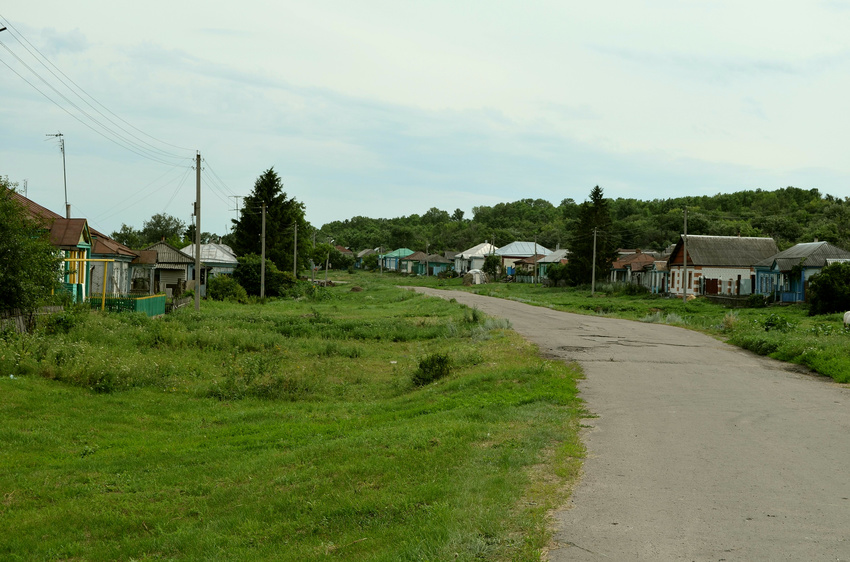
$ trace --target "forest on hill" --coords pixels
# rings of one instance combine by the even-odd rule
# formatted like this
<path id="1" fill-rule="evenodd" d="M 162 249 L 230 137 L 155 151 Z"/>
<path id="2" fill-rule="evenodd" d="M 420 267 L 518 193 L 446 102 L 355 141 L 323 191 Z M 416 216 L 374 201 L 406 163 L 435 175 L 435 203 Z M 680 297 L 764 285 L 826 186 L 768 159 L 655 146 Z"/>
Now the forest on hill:
<path id="1" fill-rule="evenodd" d="M 841 198 L 822 194 L 818 190 L 787 187 L 775 191 L 751 190 L 708 196 L 692 196 L 644 201 L 624 198 L 606 199 L 612 226 L 600 233 L 612 247 L 662 250 L 675 242 L 683 231 L 684 209 L 688 210 L 688 234 L 735 236 L 768 236 L 775 239 L 781 250 L 797 243 L 819 240 L 850 249 L 850 197 Z M 565 199 L 555 205 L 546 200 L 529 198 L 495 205 L 474 207 L 470 219 L 459 208 L 453 212 L 432 208 L 424 213 L 389 219 L 360 217 L 325 224 L 318 233 L 356 251 L 367 248 L 393 249 L 402 247 L 434 253 L 448 250 L 461 251 L 487 240 L 500 247 L 516 240 L 534 240 L 550 249 L 569 248 L 572 242 L 593 235 L 578 228 L 581 207 L 590 203 Z"/>

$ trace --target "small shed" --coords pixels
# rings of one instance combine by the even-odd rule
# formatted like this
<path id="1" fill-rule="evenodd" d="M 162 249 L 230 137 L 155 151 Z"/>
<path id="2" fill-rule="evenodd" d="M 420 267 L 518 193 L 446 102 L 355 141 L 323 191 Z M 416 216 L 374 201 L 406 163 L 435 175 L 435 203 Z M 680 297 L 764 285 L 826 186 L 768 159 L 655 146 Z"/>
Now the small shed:
<path id="1" fill-rule="evenodd" d="M 194 258 L 165 242 L 161 241 L 146 248 L 148 251 L 153 250 L 157 252 L 156 262 L 154 270 L 154 284 L 153 291 L 157 293 L 164 292 L 170 296 L 179 296 L 186 288 L 187 281 L 192 280 L 189 273 L 193 272 Z"/>

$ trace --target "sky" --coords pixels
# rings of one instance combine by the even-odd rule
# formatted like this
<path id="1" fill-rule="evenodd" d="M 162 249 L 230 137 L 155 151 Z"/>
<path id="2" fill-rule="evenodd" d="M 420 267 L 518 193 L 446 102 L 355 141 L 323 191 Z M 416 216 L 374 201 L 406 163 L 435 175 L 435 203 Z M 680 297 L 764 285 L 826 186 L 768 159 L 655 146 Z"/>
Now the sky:
<path id="1" fill-rule="evenodd" d="M 356 216 L 393 217 L 424 213 L 433 206 L 451 212 L 525 198 L 584 201 L 596 184 L 611 198 L 657 199 L 793 186 L 850 198 L 850 110 L 850 1 L 799 2 L 654 0 L 568 1 L 344 1 L 210 2 L 5 0 L 0 7 L 0 75 L 0 174 L 26 187 L 29 198 L 64 215 L 63 161 L 56 133 L 64 135 L 68 200 L 73 214 L 108 234 L 125 224 L 138 228 L 155 213 L 167 213 L 189 223 L 195 194 L 194 155 L 202 154 L 202 231 L 227 234 L 241 197 L 249 194 L 257 177 L 271 166 L 281 176 L 286 194 L 304 203 L 312 226 Z"/>

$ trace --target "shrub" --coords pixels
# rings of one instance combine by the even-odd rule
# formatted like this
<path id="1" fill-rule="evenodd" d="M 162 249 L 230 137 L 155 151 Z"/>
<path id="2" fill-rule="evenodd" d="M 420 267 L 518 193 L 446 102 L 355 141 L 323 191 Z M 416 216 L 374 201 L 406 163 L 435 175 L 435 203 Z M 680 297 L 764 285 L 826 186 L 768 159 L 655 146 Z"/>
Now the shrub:
<path id="1" fill-rule="evenodd" d="M 413 374 L 412 379 L 413 384 L 417 386 L 423 386 L 437 380 L 445 377 L 450 374 L 451 366 L 450 357 L 446 354 L 434 353 L 425 357 L 420 361 L 418 370 Z"/>
<path id="2" fill-rule="evenodd" d="M 794 324 L 785 318 L 775 313 L 770 313 L 762 322 L 762 326 L 766 332 L 773 330 L 780 332 L 785 333 L 793 328 Z"/>
<path id="3" fill-rule="evenodd" d="M 810 278 L 808 289 L 808 296 L 810 304 L 809 315 L 815 315 L 850 310 L 850 263 L 837 263 L 824 267 L 821 271 Z"/>
<path id="4" fill-rule="evenodd" d="M 208 283 L 207 288 L 207 296 L 213 300 L 226 301 L 232 301 L 240 303 L 247 303 L 248 298 L 246 290 L 232 277 L 228 275 L 220 275 L 211 278 Z"/>
<path id="5" fill-rule="evenodd" d="M 768 296 L 754 293 L 747 298 L 747 306 L 751 308 L 763 308 L 767 306 L 767 297 Z"/>

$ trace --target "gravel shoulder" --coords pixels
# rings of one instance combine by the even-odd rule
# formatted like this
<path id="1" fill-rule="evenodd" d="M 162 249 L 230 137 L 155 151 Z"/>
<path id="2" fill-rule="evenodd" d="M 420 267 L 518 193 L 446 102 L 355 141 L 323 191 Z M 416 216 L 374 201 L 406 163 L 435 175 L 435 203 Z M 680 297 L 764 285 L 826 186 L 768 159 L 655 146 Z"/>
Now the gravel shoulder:
<path id="1" fill-rule="evenodd" d="M 549 555 L 551 561 L 622 560 L 850 560 L 850 387 L 802 372 L 798 367 L 760 357 L 696 332 L 670 326 L 566 313 L 507 300 L 459 292 L 415 287 L 418 292 L 455 300 L 491 315 L 510 319 L 515 330 L 537 345 L 545 356 L 581 364 L 587 378 L 579 383 L 582 397 L 596 417 L 585 420 L 584 440 L 588 451 L 582 478 L 568 504 L 555 514 L 556 531 Z"/>

